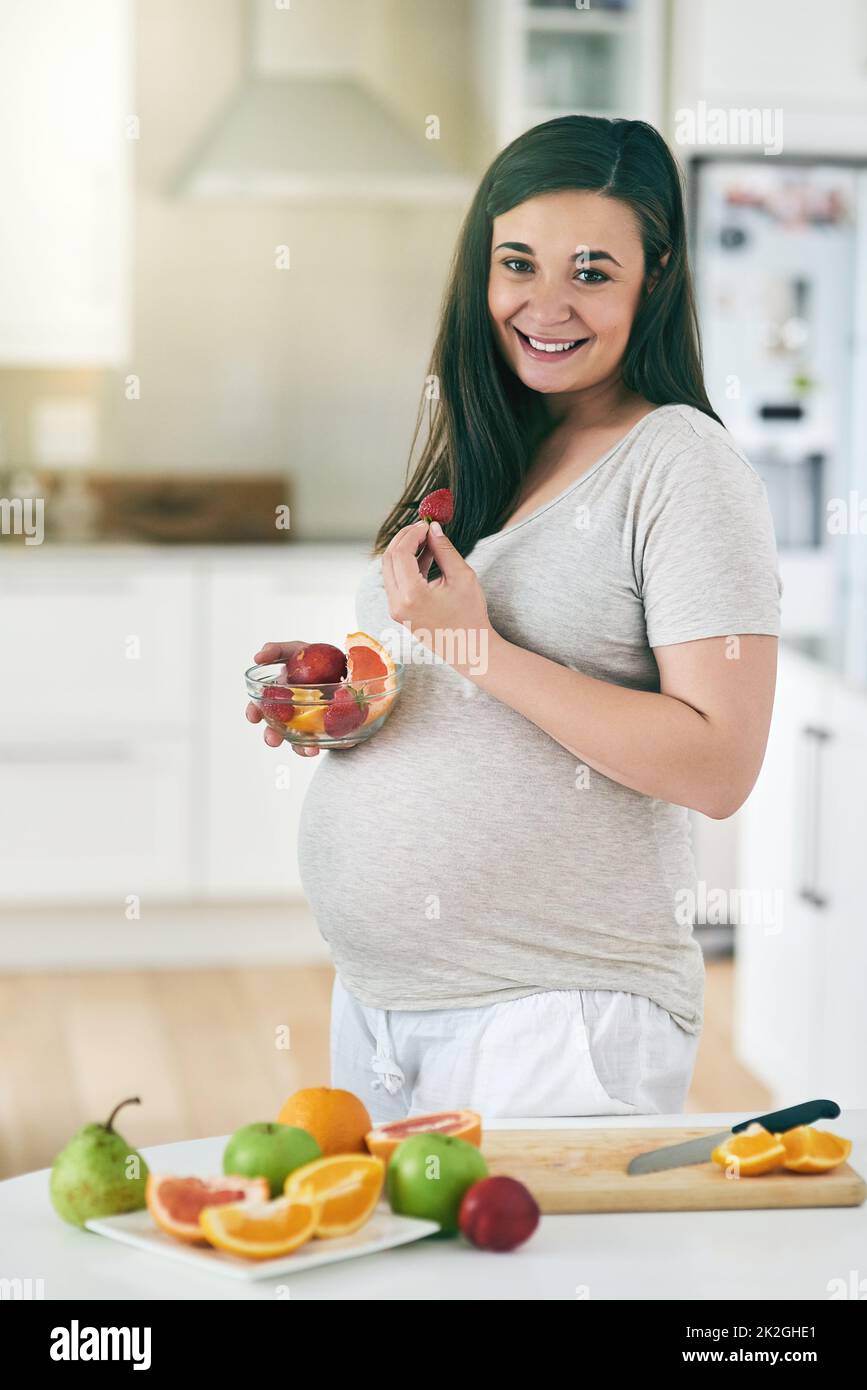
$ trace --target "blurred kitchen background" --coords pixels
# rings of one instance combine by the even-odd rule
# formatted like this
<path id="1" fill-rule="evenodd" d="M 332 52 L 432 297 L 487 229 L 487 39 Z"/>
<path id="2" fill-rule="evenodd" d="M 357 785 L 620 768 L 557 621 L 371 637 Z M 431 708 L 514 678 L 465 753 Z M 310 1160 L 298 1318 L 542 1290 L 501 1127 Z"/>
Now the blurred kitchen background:
<path id="1" fill-rule="evenodd" d="M 302 898 L 293 848 L 299 808 L 316 762 L 268 750 L 244 720 L 243 670 L 266 638 L 338 640 L 354 626 L 353 593 L 375 531 L 402 482 L 454 239 L 478 178 L 494 153 L 522 129 L 567 110 L 645 118 L 659 126 L 684 166 L 710 399 L 766 480 L 780 547 L 784 627 L 775 715 L 765 766 L 749 803 L 726 823 L 693 816 L 707 972 L 706 1023 L 688 1109 L 754 1112 L 818 1095 L 867 1106 L 867 359 L 867 7 L 852 0 L 650 0 L 568 3 L 516 0 L 158 0 L 0 0 L 0 519 L 0 768 L 0 1177 L 46 1164 L 76 1128 L 131 1093 L 143 1096 L 123 1128 L 135 1144 L 217 1133 L 266 1117 L 299 1085 L 326 1084 L 331 965 Z"/>

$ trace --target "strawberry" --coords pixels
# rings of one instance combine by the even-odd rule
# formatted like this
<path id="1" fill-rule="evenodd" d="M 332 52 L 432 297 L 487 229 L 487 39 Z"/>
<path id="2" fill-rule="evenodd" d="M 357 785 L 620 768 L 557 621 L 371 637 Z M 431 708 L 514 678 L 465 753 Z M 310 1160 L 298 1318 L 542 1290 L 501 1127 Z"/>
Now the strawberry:
<path id="1" fill-rule="evenodd" d="M 454 512 L 454 504 L 451 491 L 447 488 L 441 488 L 430 493 L 422 501 L 419 506 L 418 512 L 420 519 L 429 521 L 437 521 L 442 525 L 446 525 L 452 520 Z"/>
<path id="2" fill-rule="evenodd" d="M 365 712 L 357 702 L 353 688 L 345 684 L 337 689 L 324 714 L 324 727 L 326 732 L 333 737 L 342 737 L 352 732 L 364 722 Z"/>
<path id="3" fill-rule="evenodd" d="M 295 712 L 291 690 L 287 686 L 274 684 L 268 687 L 261 700 L 261 710 L 264 717 L 282 723 L 288 724 L 293 717 Z"/>

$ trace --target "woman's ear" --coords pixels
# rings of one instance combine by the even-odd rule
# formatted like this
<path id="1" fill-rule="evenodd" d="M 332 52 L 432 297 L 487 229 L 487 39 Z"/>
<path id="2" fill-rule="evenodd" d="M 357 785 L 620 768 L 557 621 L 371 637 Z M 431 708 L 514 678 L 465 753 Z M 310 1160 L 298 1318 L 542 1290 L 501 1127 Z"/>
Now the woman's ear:
<path id="1" fill-rule="evenodd" d="M 667 266 L 671 253 L 671 249 L 667 249 L 659 258 L 658 267 L 648 275 L 647 286 L 647 293 L 652 292 L 658 282 L 661 271 Z"/>

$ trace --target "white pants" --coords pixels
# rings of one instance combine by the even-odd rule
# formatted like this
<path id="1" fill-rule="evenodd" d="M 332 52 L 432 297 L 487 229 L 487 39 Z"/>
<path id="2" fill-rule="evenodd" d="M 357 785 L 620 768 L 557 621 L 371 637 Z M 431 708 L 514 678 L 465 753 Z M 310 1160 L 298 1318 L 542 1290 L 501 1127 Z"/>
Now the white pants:
<path id="1" fill-rule="evenodd" d="M 482 1007 L 417 1011 L 385 1010 L 362 1005 L 336 976 L 333 989 L 331 1025 L 331 1085 L 357 1094 L 365 1103 L 375 1123 L 447 1109 L 470 1107 L 486 1118 L 682 1113 L 691 1079 L 700 1035 L 687 1034 L 662 1007 L 640 995 L 602 990 L 547 991 Z"/>

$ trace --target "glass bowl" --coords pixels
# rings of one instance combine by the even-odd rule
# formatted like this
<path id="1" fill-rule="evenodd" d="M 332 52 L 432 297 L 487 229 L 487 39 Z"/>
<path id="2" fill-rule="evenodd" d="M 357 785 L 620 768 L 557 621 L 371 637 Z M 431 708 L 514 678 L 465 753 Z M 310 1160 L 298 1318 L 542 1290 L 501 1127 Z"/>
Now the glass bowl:
<path id="1" fill-rule="evenodd" d="M 324 748 L 348 747 L 371 738 L 382 727 L 394 707 L 403 683 L 404 665 L 395 661 L 395 670 L 388 674 L 354 682 L 324 683 L 317 686 L 286 684 L 285 663 L 255 665 L 245 672 L 246 688 L 251 699 L 259 708 L 266 723 L 291 744 Z"/>

